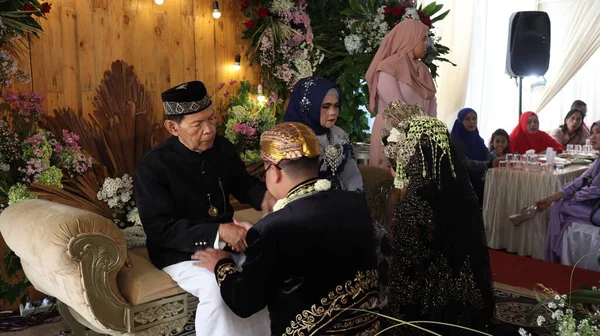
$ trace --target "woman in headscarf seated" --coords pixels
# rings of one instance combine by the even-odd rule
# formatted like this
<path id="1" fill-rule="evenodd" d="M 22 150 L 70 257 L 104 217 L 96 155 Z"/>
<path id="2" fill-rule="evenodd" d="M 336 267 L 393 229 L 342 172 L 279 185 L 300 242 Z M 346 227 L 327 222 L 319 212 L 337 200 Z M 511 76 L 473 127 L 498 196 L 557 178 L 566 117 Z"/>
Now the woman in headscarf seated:
<path id="1" fill-rule="evenodd" d="M 578 109 L 571 109 L 566 116 L 564 120 L 564 124 L 560 126 L 551 133 L 552 137 L 563 146 L 570 144 L 577 145 L 585 145 L 586 141 L 589 137 L 589 132 L 583 125 L 583 120 L 585 117 L 585 113 Z"/>
<path id="2" fill-rule="evenodd" d="M 294 86 L 290 101 L 284 116 L 284 122 L 300 122 L 310 127 L 316 134 L 321 146 L 320 167 L 320 177 L 332 181 L 332 188 L 359 192 L 363 192 L 363 181 L 354 155 L 353 148 L 347 133 L 335 124 L 339 114 L 341 103 L 340 97 L 341 93 L 339 87 L 334 83 L 322 77 L 311 76 L 299 80 Z"/>
<path id="3" fill-rule="evenodd" d="M 484 190 L 484 180 L 486 169 L 493 167 L 493 161 L 488 159 L 488 149 L 485 144 L 484 140 L 480 137 L 477 126 L 477 113 L 472 108 L 462 108 L 459 112 L 451 132 L 452 139 L 455 143 L 456 149 L 462 159 L 478 198 L 480 206 L 482 207 Z"/>
<path id="4" fill-rule="evenodd" d="M 594 209 L 594 205 L 600 198 L 600 160 L 596 160 L 592 166 L 588 169 L 578 178 L 562 187 L 560 191 L 542 200 L 536 202 L 537 210 L 542 211 L 546 209 L 552 204 L 551 212 L 546 240 L 546 260 L 554 262 L 560 262 L 560 257 L 562 249 L 563 234 L 569 225 L 574 222 L 591 222 L 595 225 L 600 225 L 600 212 L 593 213 Z M 600 150 L 600 121 L 596 121 L 591 128 L 591 143 L 594 150 Z"/>
<path id="5" fill-rule="evenodd" d="M 396 101 L 392 103 L 383 111 L 384 127 L 384 153 L 395 172 L 394 184 L 400 191 L 400 201 L 396 204 L 391 228 L 392 252 L 389 274 L 389 298 L 387 315 L 406 321 L 430 321 L 454 324 L 488 332 L 493 322 L 494 308 L 490 263 L 482 214 L 466 171 L 443 122 L 437 119 L 424 115 L 421 107 Z M 428 324 L 422 326 L 441 335 L 465 335 L 464 329 L 445 327 Z M 401 326 L 389 330 L 385 335 L 426 335 L 410 326 Z"/>
<path id="6" fill-rule="evenodd" d="M 561 153 L 564 149 L 564 147 L 544 131 L 539 130 L 539 121 L 537 115 L 533 112 L 525 112 L 520 117 L 519 123 L 510 134 L 510 153 L 516 153 L 523 154 L 532 148 L 537 153 L 545 153 L 547 148 L 550 147 L 554 149 L 557 153 Z"/>

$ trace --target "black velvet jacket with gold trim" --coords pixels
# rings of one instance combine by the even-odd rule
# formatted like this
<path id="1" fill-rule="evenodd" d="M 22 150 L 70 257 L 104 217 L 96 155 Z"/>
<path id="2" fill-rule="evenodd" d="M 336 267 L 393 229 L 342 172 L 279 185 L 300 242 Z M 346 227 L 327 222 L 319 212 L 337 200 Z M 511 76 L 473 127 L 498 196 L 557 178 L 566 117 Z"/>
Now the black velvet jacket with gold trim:
<path id="1" fill-rule="evenodd" d="M 248 231 L 247 240 L 246 260 L 240 269 L 231 259 L 223 259 L 215 266 L 215 275 L 225 302 L 238 316 L 247 317 L 268 306 L 270 313 L 272 335 L 316 335 L 348 333 L 367 328 L 377 320 L 375 315 L 345 310 L 349 308 L 360 309 L 374 307 L 378 293 L 375 246 L 372 222 L 364 197 L 354 192 L 342 191 L 326 191 L 295 200 L 280 210 L 264 218 Z"/>

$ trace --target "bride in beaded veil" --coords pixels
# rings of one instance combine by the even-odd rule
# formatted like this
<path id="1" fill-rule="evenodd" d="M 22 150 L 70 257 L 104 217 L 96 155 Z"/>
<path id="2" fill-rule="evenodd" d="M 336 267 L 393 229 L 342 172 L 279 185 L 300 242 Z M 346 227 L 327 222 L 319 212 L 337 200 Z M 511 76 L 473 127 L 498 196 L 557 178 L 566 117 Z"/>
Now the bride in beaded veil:
<path id="1" fill-rule="evenodd" d="M 407 321 L 434 321 L 458 325 L 483 331 L 489 331 L 493 318 L 494 303 L 492 290 L 490 265 L 482 214 L 467 174 L 450 140 L 446 126 L 439 120 L 424 115 L 421 107 L 397 101 L 389 104 L 383 114 L 385 125 L 383 144 L 385 156 L 395 171 L 395 187 L 401 190 L 401 198 L 395 207 L 392 223 L 392 257 L 390 262 L 388 315 Z M 465 335 L 465 330 L 428 324 L 419 324 L 423 327 L 447 335 Z M 424 333 L 411 326 L 400 326 L 390 330 L 388 335 L 420 335 Z"/>

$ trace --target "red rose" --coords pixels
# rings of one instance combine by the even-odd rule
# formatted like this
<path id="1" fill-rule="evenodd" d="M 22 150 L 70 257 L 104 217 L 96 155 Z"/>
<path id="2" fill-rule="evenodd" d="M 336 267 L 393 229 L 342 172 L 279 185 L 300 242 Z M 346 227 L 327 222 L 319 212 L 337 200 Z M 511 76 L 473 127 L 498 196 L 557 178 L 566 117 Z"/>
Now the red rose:
<path id="1" fill-rule="evenodd" d="M 430 18 L 428 17 L 426 17 L 422 19 L 421 22 L 431 28 L 432 27 L 432 23 Z"/>
<path id="2" fill-rule="evenodd" d="M 385 6 L 384 9 L 384 14 L 386 14 L 386 15 L 391 13 L 392 12 L 392 8 L 389 6 Z"/>
<path id="3" fill-rule="evenodd" d="M 246 28 L 251 29 L 255 28 L 255 24 L 253 20 L 249 20 L 247 21 L 246 22 Z"/>
<path id="4" fill-rule="evenodd" d="M 243 10 L 247 9 L 249 5 L 248 4 L 246 1 L 242 1 L 241 4 L 241 9 Z"/>
<path id="5" fill-rule="evenodd" d="M 396 17 L 404 15 L 405 11 L 405 8 L 403 7 L 395 6 L 392 10 L 392 14 L 395 18 Z"/>
<path id="6" fill-rule="evenodd" d="M 36 10 L 35 7 L 28 3 L 24 5 L 23 10 L 24 11 L 34 11 Z M 28 15 L 34 14 L 32 13 L 28 13 Z"/>
<path id="7" fill-rule="evenodd" d="M 258 14 L 260 18 L 262 18 L 268 15 L 269 13 L 268 9 L 264 8 L 266 7 L 261 7 L 260 9 L 259 7 Z"/>
<path id="8" fill-rule="evenodd" d="M 51 4 L 47 2 L 46 2 L 42 4 L 41 8 L 41 12 L 42 14 L 46 14 L 50 12 L 51 8 Z"/>
<path id="9" fill-rule="evenodd" d="M 423 12 L 421 11 L 417 11 L 418 14 L 420 18 L 424 18 L 425 16 Z"/>

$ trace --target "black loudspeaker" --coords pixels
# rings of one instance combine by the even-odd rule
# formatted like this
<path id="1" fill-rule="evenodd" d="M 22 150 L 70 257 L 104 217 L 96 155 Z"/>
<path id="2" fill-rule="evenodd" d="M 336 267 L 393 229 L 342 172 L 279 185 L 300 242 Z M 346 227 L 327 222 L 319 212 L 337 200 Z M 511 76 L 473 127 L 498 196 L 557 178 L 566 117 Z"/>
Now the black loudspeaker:
<path id="1" fill-rule="evenodd" d="M 515 13 L 510 17 L 506 65 L 506 73 L 513 77 L 542 76 L 547 72 L 549 66 L 550 50 L 550 20 L 547 12 L 537 11 L 524 11 Z"/>

